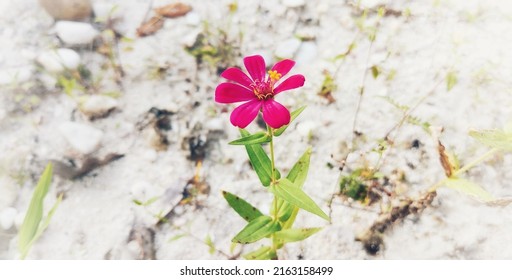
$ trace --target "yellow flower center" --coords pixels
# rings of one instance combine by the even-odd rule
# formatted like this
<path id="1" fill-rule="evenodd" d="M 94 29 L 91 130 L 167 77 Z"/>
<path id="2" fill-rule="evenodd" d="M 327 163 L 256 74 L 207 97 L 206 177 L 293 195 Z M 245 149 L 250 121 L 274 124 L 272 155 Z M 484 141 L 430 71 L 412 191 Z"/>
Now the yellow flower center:
<path id="1" fill-rule="evenodd" d="M 271 80 L 275 82 L 276 81 L 278 81 L 281 77 L 282 75 L 275 70 L 269 70 L 268 73 Z"/>

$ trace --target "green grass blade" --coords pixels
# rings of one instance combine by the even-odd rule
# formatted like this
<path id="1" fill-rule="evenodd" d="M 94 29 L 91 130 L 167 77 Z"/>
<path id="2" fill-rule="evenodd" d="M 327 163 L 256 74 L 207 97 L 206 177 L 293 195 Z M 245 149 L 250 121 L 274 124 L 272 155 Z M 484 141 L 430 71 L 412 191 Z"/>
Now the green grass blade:
<path id="1" fill-rule="evenodd" d="M 40 226 L 43 214 L 43 202 L 45 197 L 48 192 L 51 182 L 53 169 L 52 164 L 48 164 L 41 176 L 35 189 L 25 217 L 18 234 L 18 245 L 20 253 L 23 257 L 27 254 Z"/>
<path id="2" fill-rule="evenodd" d="M 259 210 L 241 198 L 231 193 L 224 191 L 222 192 L 223 196 L 231 207 L 244 219 L 249 222 L 263 215 Z"/>

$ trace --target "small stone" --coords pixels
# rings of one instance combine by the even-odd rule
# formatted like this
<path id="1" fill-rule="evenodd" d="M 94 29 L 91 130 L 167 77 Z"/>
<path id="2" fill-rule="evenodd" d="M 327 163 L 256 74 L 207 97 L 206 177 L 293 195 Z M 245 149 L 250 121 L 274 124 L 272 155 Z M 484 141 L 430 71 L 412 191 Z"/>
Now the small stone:
<path id="1" fill-rule="evenodd" d="M 110 112 L 118 106 L 118 101 L 115 99 L 107 96 L 97 95 L 92 95 L 80 106 L 80 110 L 86 115 L 91 118 L 98 118 L 106 116 Z"/>
<path id="2" fill-rule="evenodd" d="M 71 147 L 74 151 L 84 155 L 90 154 L 98 149 L 102 139 L 103 135 L 102 131 L 91 126 L 74 122 L 65 122 L 58 127 L 60 132 Z"/>
<path id="3" fill-rule="evenodd" d="M 288 7 L 291 8 L 295 8 L 303 6 L 307 3 L 306 2 L 305 0 L 283 0 L 283 4 Z"/>
<path id="4" fill-rule="evenodd" d="M 30 80 L 32 76 L 32 69 L 27 67 L 16 67 L 14 68 L 0 69 L 0 85 L 9 85 L 15 83 L 19 84 Z"/>
<path id="5" fill-rule="evenodd" d="M 54 19 L 59 20 L 79 20 L 88 18 L 91 14 L 92 10 L 91 0 L 39 0 L 40 5 L 45 9 L 47 13 L 51 15 Z"/>
<path id="6" fill-rule="evenodd" d="M 12 207 L 9 207 L 5 209 L 0 213 L 0 226 L 5 230 L 9 230 L 14 224 L 15 219 L 17 214 L 17 209 L 16 209 Z"/>
<path id="7" fill-rule="evenodd" d="M 209 120 L 208 120 L 205 125 L 205 128 L 210 131 L 224 131 L 225 129 L 225 123 L 223 119 L 219 118 L 213 118 Z"/>
<path id="8" fill-rule="evenodd" d="M 142 201 L 146 199 L 146 190 L 152 187 L 151 186 L 149 183 L 145 182 L 138 182 L 134 184 L 133 185 L 130 191 L 130 192 L 133 198 Z"/>
<path id="9" fill-rule="evenodd" d="M 305 65 L 311 62 L 316 58 L 317 54 L 317 47 L 315 43 L 313 42 L 303 42 L 300 47 L 295 57 L 296 63 L 299 65 Z"/>
<path id="10" fill-rule="evenodd" d="M 52 73 L 58 73 L 62 72 L 67 69 L 76 69 L 80 64 L 80 58 L 79 54 L 75 51 L 71 49 L 65 48 L 61 48 L 56 50 L 48 51 L 42 53 L 37 57 L 36 61 L 48 71 Z"/>
<path id="11" fill-rule="evenodd" d="M 201 23 L 201 19 L 199 14 L 195 12 L 190 12 L 186 14 L 185 19 L 186 23 L 191 26 L 197 26 Z"/>
<path id="12" fill-rule="evenodd" d="M 92 43 L 95 38 L 99 35 L 99 31 L 96 30 L 92 25 L 88 23 L 67 21 L 60 21 L 56 23 L 55 28 L 58 36 L 64 43 L 74 45 L 79 45 L 88 44 Z"/>
<path id="13" fill-rule="evenodd" d="M 294 55 L 299 48 L 301 44 L 300 40 L 296 38 L 291 38 L 279 44 L 276 49 L 274 54 L 279 58 L 293 58 Z"/>

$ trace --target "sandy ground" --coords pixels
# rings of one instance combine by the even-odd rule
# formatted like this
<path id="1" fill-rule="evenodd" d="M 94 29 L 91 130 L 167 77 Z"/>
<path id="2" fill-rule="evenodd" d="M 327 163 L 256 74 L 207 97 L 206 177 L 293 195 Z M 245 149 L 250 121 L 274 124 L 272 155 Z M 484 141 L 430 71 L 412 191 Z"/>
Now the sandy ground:
<path id="1" fill-rule="evenodd" d="M 512 54 L 509 50 L 512 42 L 512 5 L 506 1 L 362 1 L 360 7 L 343 1 L 312 1 L 298 7 L 290 7 L 292 1 L 239 1 L 237 10 L 230 14 L 227 1 L 182 1 L 193 6 L 192 16 L 166 20 L 161 30 L 153 35 L 139 38 L 134 32 L 146 15 L 150 1 L 94 1 L 106 5 L 117 5 L 115 29 L 128 39 L 118 41 L 118 61 L 125 74 L 116 84 L 116 72 L 105 55 L 98 53 L 98 43 L 75 46 L 68 46 L 56 37 L 53 19 L 33 0 L 0 2 L 0 82 L 0 210 L 15 226 L 0 229 L 0 259 L 17 259 L 16 234 L 39 175 L 49 160 L 81 164 L 87 158 L 117 153 L 123 157 L 74 180 L 56 176 L 45 205 L 49 210 L 59 193 L 64 193 L 64 198 L 46 231 L 31 249 L 28 259 L 134 259 L 152 256 L 158 259 L 226 259 L 241 251 L 248 252 L 266 241 L 230 251 L 230 240 L 245 224 L 222 199 L 221 190 L 232 191 L 266 212 L 271 198 L 251 170 L 243 148 L 226 144 L 239 136 L 229 122 L 230 106 L 218 106 L 213 100 L 215 86 L 221 81 L 214 67 L 206 62 L 197 67 L 195 58 L 184 50 L 208 24 L 213 39 L 221 28 L 242 55 L 235 54 L 233 63 L 241 65 L 241 56 L 259 53 L 271 64 L 282 54 L 298 60 L 293 72 L 306 76 L 305 87 L 278 96 L 279 101 L 293 109 L 306 104 L 308 108 L 276 143 L 277 166 L 285 173 L 308 146 L 313 148 L 310 172 L 304 188 L 327 213 L 328 201 L 337 190 L 339 178 L 362 166 L 376 166 L 379 156 L 372 151 L 388 130 L 400 121 L 402 113 L 382 96 L 412 107 L 428 94 L 412 114 L 435 127 L 444 127 L 440 141 L 464 163 L 488 150 L 467 135 L 470 129 L 502 128 L 510 119 L 512 104 Z M 323 226 L 323 230 L 305 241 L 288 245 L 279 255 L 284 259 L 512 259 L 512 212 L 510 207 L 492 207 L 448 189 L 440 189 L 433 203 L 419 217 L 407 219 L 385 234 L 385 248 L 375 256 L 368 255 L 355 237 L 366 230 L 378 217 L 379 204 L 370 207 L 336 196 L 331 206 L 332 224 L 307 213 L 299 213 L 296 226 Z M 394 139 L 394 147 L 387 155 L 380 169 L 385 175 L 400 169 L 406 178 L 403 196 L 414 198 L 444 177 L 435 140 L 418 126 L 406 123 Z M 35 62 L 40 53 L 62 47 L 71 47 L 78 53 L 95 81 L 93 88 L 76 89 L 69 95 L 56 85 L 56 76 Z M 465 177 L 478 183 L 496 197 L 512 196 L 510 168 L 512 157 L 507 154 L 498 156 L 468 172 Z M 195 197 L 191 203 L 176 208 L 170 223 L 154 228 L 158 216 L 167 213 L 180 201 L 183 190 L 196 171 L 186 140 L 191 137 L 209 140 L 200 174 L 210 187 L 209 192 Z M 73 149 L 61 129 L 62 123 L 80 123 L 101 131 L 98 148 L 87 154 Z M 106 117 L 91 120 L 79 110 L 79 103 L 93 95 L 115 96 L 116 109 Z M 153 107 L 174 112 L 170 117 L 172 129 L 165 132 L 169 143 L 165 149 L 156 145 L 149 110 Z M 331 103 L 317 94 L 322 85 L 324 69 L 333 74 L 338 88 L 331 93 L 336 101 Z M 353 127 L 360 87 L 365 88 L 355 129 L 363 135 L 352 143 Z M 379 18 L 376 7 L 383 4 L 390 12 Z M 448 92 L 446 78 L 449 73 L 457 79 Z M 205 242 L 208 236 L 216 248 L 212 254 Z M 134 200 L 144 202 L 153 198 L 157 200 L 146 206 L 137 205 Z M 343 59 L 333 60 L 348 50 L 354 42 L 354 48 Z M 339 171 L 340 160 L 348 157 L 343 173 Z M 374 66 L 381 70 L 375 79 L 369 69 Z M 360 13 L 368 7 L 368 17 L 362 22 Z M 374 27 L 376 36 L 373 44 L 368 38 Z M 165 4 L 169 1 L 153 1 L 154 8 Z M 419 149 L 409 147 L 414 140 L 419 140 Z M 96 23 L 95 29 L 105 28 L 104 24 Z M 147 244 L 144 255 L 139 244 Z M 254 123 L 248 130 L 260 129 Z"/>

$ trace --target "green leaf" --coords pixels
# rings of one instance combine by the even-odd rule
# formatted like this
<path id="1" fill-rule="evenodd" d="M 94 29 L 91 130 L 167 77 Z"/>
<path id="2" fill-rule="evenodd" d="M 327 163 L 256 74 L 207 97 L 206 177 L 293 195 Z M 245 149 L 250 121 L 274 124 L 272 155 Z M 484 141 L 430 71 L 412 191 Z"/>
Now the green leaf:
<path id="1" fill-rule="evenodd" d="M 179 234 L 174 236 L 170 238 L 169 238 L 167 242 L 170 243 L 174 241 L 178 240 L 188 235 L 184 234 Z"/>
<path id="2" fill-rule="evenodd" d="M 482 131 L 469 131 L 469 135 L 485 145 L 496 148 L 508 151 L 512 151 L 512 133 L 501 130 L 484 130 Z"/>
<path id="3" fill-rule="evenodd" d="M 295 164 L 289 172 L 286 178 L 296 186 L 300 188 L 302 188 L 303 185 L 307 177 L 308 172 L 309 168 L 311 153 L 311 148 L 308 148 Z"/>
<path id="4" fill-rule="evenodd" d="M 269 246 L 263 246 L 256 250 L 247 254 L 243 255 L 244 258 L 248 260 L 269 260 L 276 259 L 277 257 L 276 252 Z"/>
<path id="5" fill-rule="evenodd" d="M 207 235 L 204 242 L 209 248 L 209 254 L 214 254 L 216 250 L 215 246 L 210 236 L 211 235 Z"/>
<path id="6" fill-rule="evenodd" d="M 457 81 L 457 77 L 455 72 L 453 71 L 449 71 L 446 76 L 446 80 L 447 90 L 449 91 L 456 85 Z"/>
<path id="7" fill-rule="evenodd" d="M 294 242 L 301 241 L 309 237 L 322 229 L 323 228 L 317 227 L 316 228 L 312 228 L 292 229 L 288 229 L 282 230 L 278 232 L 275 234 L 275 238 L 279 239 L 286 243 L 290 242 Z"/>
<path id="8" fill-rule="evenodd" d="M 302 188 L 307 176 L 309 167 L 311 152 L 311 148 L 308 148 L 295 164 L 289 172 L 286 178 L 296 186 Z M 280 221 L 285 222 L 292 217 L 296 206 L 289 203 L 277 197 L 276 196 L 277 201 L 278 213 L 278 217 Z M 289 225 L 291 226 L 293 224 L 293 220 Z"/>
<path id="9" fill-rule="evenodd" d="M 307 106 L 303 106 L 292 112 L 291 111 L 291 116 L 290 125 L 295 119 L 295 118 L 299 116 L 306 107 Z M 283 126 L 280 128 L 274 131 L 274 136 L 278 137 L 279 136 L 286 130 L 289 125 L 290 124 Z"/>
<path id="10" fill-rule="evenodd" d="M 249 157 L 251 163 L 261 182 L 265 186 L 269 186 L 271 181 L 272 172 L 271 163 L 270 159 L 263 149 L 258 143 L 253 145 L 245 145 L 247 153 Z M 243 129 L 239 129 L 243 138 L 251 135 L 249 132 Z"/>
<path id="11" fill-rule="evenodd" d="M 372 75 L 374 79 L 377 79 L 380 73 L 380 68 L 376 65 L 375 65 L 371 67 Z"/>
<path id="12" fill-rule="evenodd" d="M 277 196 L 285 201 L 298 207 L 314 214 L 329 221 L 329 218 L 311 198 L 300 188 L 294 185 L 292 182 L 285 178 L 279 180 L 276 185 L 272 185 L 270 190 Z"/>
<path id="13" fill-rule="evenodd" d="M 263 215 L 260 211 L 250 204 L 244 200 L 237 196 L 231 193 L 224 191 L 222 193 L 224 197 L 230 206 L 244 219 L 249 222 Z"/>
<path id="14" fill-rule="evenodd" d="M 247 136 L 241 138 L 230 142 L 229 144 L 232 145 L 248 145 L 266 143 L 270 142 L 271 138 L 266 132 L 259 132 L 254 134 Z"/>
<path id="15" fill-rule="evenodd" d="M 465 194 L 473 197 L 484 202 L 490 202 L 495 200 L 493 196 L 483 189 L 483 188 L 476 184 L 467 180 L 458 178 L 449 178 L 446 182 L 447 187 L 461 192 Z"/>
<path id="16" fill-rule="evenodd" d="M 45 197 L 48 192 L 50 184 L 51 184 L 53 167 L 52 164 L 48 164 L 41 176 L 35 189 L 25 217 L 18 234 L 18 246 L 23 259 L 27 254 L 33 242 L 34 242 L 40 226 L 43 214 L 43 202 Z M 49 213 L 53 215 L 53 211 Z"/>
<path id="17" fill-rule="evenodd" d="M 232 242 L 243 243 L 243 244 L 252 243 L 257 241 L 268 236 L 273 233 L 281 229 L 279 222 L 275 221 L 269 216 L 261 216 L 249 222 L 232 240 Z"/>

